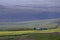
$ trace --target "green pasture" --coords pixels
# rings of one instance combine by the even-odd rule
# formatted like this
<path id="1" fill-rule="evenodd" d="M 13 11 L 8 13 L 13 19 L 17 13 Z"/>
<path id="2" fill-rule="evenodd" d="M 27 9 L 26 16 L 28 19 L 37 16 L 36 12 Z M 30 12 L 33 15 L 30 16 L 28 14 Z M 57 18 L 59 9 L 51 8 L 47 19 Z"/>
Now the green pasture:
<path id="1" fill-rule="evenodd" d="M 25 30 L 23 31 L 24 30 L 20 31 L 0 31 L 0 39 L 3 40 L 60 40 L 60 28 L 56 28 L 58 29 L 54 29 L 42 30 Z"/>
<path id="2" fill-rule="evenodd" d="M 18 35 L 31 33 L 49 33 L 56 32 L 60 32 L 60 28 L 56 28 L 58 29 L 54 29 L 44 30 L 31 30 L 19 31 L 0 31 L 0 36 L 1 36 L 8 35 L 6 36 L 11 35 Z"/>

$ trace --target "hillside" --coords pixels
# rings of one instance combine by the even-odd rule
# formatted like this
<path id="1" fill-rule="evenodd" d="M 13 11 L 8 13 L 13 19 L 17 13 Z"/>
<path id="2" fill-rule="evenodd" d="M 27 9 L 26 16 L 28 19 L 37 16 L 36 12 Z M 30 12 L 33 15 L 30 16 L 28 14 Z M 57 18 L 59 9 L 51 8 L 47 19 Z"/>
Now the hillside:
<path id="1" fill-rule="evenodd" d="M 42 28 L 55 28 L 59 23 L 60 25 L 59 21 L 60 19 L 49 19 L 47 20 L 37 20 L 33 21 L 35 20 L 31 21 L 19 22 L 0 22 L 0 30 L 11 30 L 24 29 L 34 29 L 34 27 L 35 27 L 39 28 L 37 27 Z M 59 25 L 58 27 L 60 27 Z"/>

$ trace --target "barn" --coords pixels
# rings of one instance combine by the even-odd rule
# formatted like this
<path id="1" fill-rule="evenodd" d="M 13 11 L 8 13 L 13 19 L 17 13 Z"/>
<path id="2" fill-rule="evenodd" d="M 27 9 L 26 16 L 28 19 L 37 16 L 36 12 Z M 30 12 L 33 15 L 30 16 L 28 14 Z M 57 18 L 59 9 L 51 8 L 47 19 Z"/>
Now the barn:
<path id="1" fill-rule="evenodd" d="M 34 30 L 48 30 L 48 28 L 44 28 L 34 27 Z"/>

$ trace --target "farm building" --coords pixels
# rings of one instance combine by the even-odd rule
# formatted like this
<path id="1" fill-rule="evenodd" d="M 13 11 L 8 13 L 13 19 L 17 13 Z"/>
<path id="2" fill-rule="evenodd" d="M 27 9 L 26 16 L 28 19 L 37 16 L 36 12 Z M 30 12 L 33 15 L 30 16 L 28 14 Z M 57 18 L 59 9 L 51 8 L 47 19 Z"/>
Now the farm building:
<path id="1" fill-rule="evenodd" d="M 35 24 L 34 30 L 47 30 L 49 28 L 41 26 L 38 24 L 36 26 Z M 41 23 L 41 25 L 42 25 L 42 24 Z"/>
<path id="2" fill-rule="evenodd" d="M 48 30 L 48 28 L 41 28 L 35 27 L 34 30 Z"/>

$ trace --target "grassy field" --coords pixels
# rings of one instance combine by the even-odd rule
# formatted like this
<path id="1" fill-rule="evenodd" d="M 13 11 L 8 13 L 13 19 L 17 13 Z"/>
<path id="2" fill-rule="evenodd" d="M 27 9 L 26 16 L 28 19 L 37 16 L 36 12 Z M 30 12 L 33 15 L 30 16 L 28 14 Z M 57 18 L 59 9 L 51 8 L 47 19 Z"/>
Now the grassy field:
<path id="1" fill-rule="evenodd" d="M 19 31 L 0 31 L 0 36 L 7 35 L 18 35 L 31 33 L 49 33 L 56 32 L 60 32 L 60 28 L 56 28 L 58 29 L 54 29 L 44 30 L 31 30 Z"/>
<path id="2" fill-rule="evenodd" d="M 60 40 L 60 28 L 56 28 L 58 29 L 54 29 L 44 30 L 31 30 L 19 31 L 0 31 L 0 40 L 6 40 L 4 39 L 9 40 Z"/>

